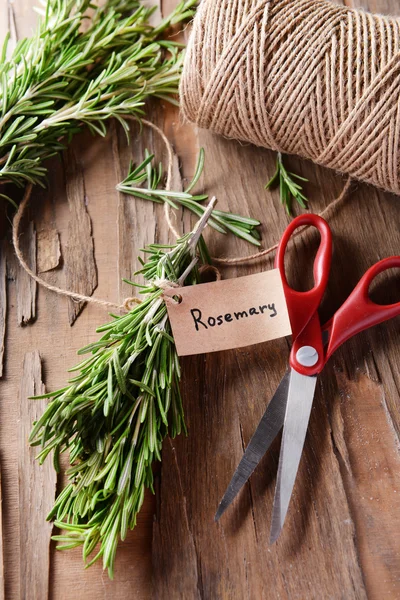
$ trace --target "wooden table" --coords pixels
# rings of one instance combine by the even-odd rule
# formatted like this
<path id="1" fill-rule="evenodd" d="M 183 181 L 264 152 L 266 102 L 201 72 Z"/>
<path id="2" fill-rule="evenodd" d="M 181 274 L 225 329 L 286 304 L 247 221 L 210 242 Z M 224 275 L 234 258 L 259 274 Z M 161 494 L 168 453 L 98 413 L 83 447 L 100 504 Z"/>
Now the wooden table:
<path id="1" fill-rule="evenodd" d="M 51 466 L 39 468 L 26 441 L 32 420 L 43 408 L 26 398 L 44 387 L 52 389 L 65 383 L 67 369 L 76 363 L 76 350 L 96 338 L 95 327 L 108 319 L 102 307 L 78 305 L 32 284 L 18 267 L 7 239 L 0 253 L 0 340 L 6 325 L 3 377 L 0 383 L 0 454 L 2 502 L 2 547 L 4 574 L 0 597 L 46 600 L 151 598 L 307 600 L 400 599 L 400 370 L 399 318 L 363 333 L 338 351 L 320 378 L 301 465 L 283 535 L 274 547 L 267 545 L 279 444 L 275 444 L 229 511 L 217 525 L 213 520 L 215 509 L 274 388 L 285 369 L 289 347 L 286 339 L 238 350 L 183 359 L 182 393 L 190 436 L 164 442 L 162 466 L 156 471 L 156 499 L 148 495 L 136 529 L 119 548 L 114 582 L 110 582 L 99 564 L 84 572 L 79 549 L 59 554 L 50 543 L 51 526 L 43 521 L 54 497 L 56 481 Z M 114 186 L 124 177 L 130 159 L 138 160 L 147 146 L 162 156 L 162 144 L 155 134 L 133 130 L 129 147 L 119 127 L 113 124 L 105 141 L 82 133 L 59 161 L 51 162 L 48 189 L 35 191 L 24 227 L 24 249 L 50 283 L 120 303 L 131 291 L 121 278 L 133 276 L 140 247 L 147 242 L 171 240 L 159 207 L 117 194 Z M 266 192 L 262 186 L 274 170 L 274 153 L 228 141 L 180 123 L 178 112 L 161 103 L 150 108 L 150 118 L 163 127 L 176 152 L 175 186 L 192 176 L 199 146 L 207 150 L 202 186 L 219 199 L 219 207 L 260 218 L 264 247 L 278 240 L 288 221 L 276 191 Z M 327 317 L 340 305 L 368 266 L 385 256 L 399 252 L 399 198 L 358 183 L 330 221 L 335 241 L 333 268 L 322 316 Z M 305 161 L 290 158 L 288 165 L 309 179 L 306 189 L 312 211 L 319 212 L 340 193 L 346 179 Z M 30 0 L 0 0 L 0 32 L 3 36 L 13 12 L 18 37 L 29 35 L 36 22 Z M 303 281 L 318 240 L 302 235 L 291 250 L 290 273 L 295 282 Z M 245 242 L 206 232 L 213 255 L 231 256 L 253 252 Z M 272 259 L 223 270 L 224 279 L 271 268 Z M 400 13 L 397 0 L 363 0 L 364 8 L 385 13 Z M 190 217 L 178 215 L 177 228 L 186 232 L 190 226 Z M 164 0 L 162 10 L 167 13 L 176 0 Z M 399 279 L 392 279 L 392 291 L 399 290 Z M 378 297 L 390 301 L 386 288 Z"/>

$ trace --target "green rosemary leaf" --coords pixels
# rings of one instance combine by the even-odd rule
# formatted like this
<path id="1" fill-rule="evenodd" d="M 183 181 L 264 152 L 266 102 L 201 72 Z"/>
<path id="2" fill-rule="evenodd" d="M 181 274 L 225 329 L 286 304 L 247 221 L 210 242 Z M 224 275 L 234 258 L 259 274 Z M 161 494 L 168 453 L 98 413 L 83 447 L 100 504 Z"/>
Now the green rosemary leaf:
<path id="1" fill-rule="evenodd" d="M 145 391 L 146 392 L 151 396 L 155 396 L 155 394 L 153 390 L 148 386 L 143 383 L 142 381 L 138 381 L 133 379 L 129 379 L 129 382 L 133 384 L 135 386 L 139 387 L 141 391 Z"/>
<path id="2" fill-rule="evenodd" d="M 249 225 L 255 227 L 257 227 L 260 223 L 258 220 L 248 217 L 241 216 L 234 213 L 228 213 L 214 209 L 213 214 L 225 219 L 225 221 L 231 221 L 236 223 L 240 223 L 244 225 Z M 256 230 L 252 231 L 252 235 L 256 234 Z"/>
<path id="3" fill-rule="evenodd" d="M 308 182 L 308 179 L 297 174 L 293 173 L 290 174 L 293 179 L 293 177 L 295 178 L 302 181 L 307 182 Z"/>
<path id="4" fill-rule="evenodd" d="M 280 176 L 280 172 L 279 163 L 277 163 L 277 167 L 275 172 L 274 174 L 265 186 L 265 189 L 272 189 L 278 185 L 279 184 Z"/>
<path id="5" fill-rule="evenodd" d="M 113 364 L 114 370 L 119 387 L 122 393 L 126 393 L 126 385 L 123 373 L 120 362 L 119 354 L 118 353 L 118 349 L 116 349 L 113 354 Z"/>
<path id="6" fill-rule="evenodd" d="M 60 545 L 56 545 L 56 549 L 59 550 L 63 550 L 72 549 L 77 547 L 81 545 L 84 539 L 85 538 L 79 538 L 75 541 L 67 544 Z M 54 540 L 55 540 L 55 536 L 52 536 L 51 539 Z"/>
<path id="7" fill-rule="evenodd" d="M 110 406 L 112 405 L 113 393 L 113 374 L 112 363 L 110 362 L 108 366 L 107 388 L 107 396 L 104 405 L 103 413 L 104 411 L 104 416 L 107 416 L 109 412 Z"/>
<path id="8" fill-rule="evenodd" d="M 292 179 L 295 178 L 301 181 L 305 182 L 309 181 L 306 178 L 287 171 L 284 165 L 282 154 L 278 151 L 277 160 L 277 164 L 275 173 L 265 186 L 265 189 L 270 189 L 279 186 L 280 196 L 281 202 L 290 216 L 291 212 L 291 198 L 295 199 L 302 208 L 306 208 L 308 200 L 302 191 L 302 187 Z"/>
<path id="9" fill-rule="evenodd" d="M 191 181 L 185 191 L 188 193 L 194 188 L 198 181 L 203 171 L 205 159 L 205 155 L 204 148 L 200 148 L 195 173 Z"/>
<path id="10" fill-rule="evenodd" d="M 196 195 L 191 194 L 191 190 L 195 187 L 199 180 L 204 167 L 205 156 L 204 149 L 201 147 L 194 176 L 184 192 L 156 189 L 162 178 L 162 168 L 160 164 L 154 165 L 154 156 L 146 149 L 144 160 L 137 167 L 131 164 L 126 178 L 116 186 L 119 191 L 139 198 L 157 203 L 166 203 L 176 210 L 181 206 L 189 210 L 200 218 L 206 209 L 199 203 L 208 199 L 208 195 L 204 194 Z M 224 234 L 228 231 L 254 245 L 259 246 L 259 234 L 255 228 L 261 224 L 258 220 L 227 212 L 214 210 L 208 224 L 220 233 Z M 140 186 L 146 181 L 147 187 Z"/>
<path id="11" fill-rule="evenodd" d="M 33 396 L 28 398 L 29 400 L 33 400 L 46 399 L 51 398 L 57 395 L 61 394 L 69 389 L 69 387 L 66 387 L 59 390 L 53 392 L 49 392 L 41 395 Z"/>
<path id="12" fill-rule="evenodd" d="M 224 223 L 224 225 L 229 231 L 233 233 L 238 237 L 243 239 L 254 245 L 259 246 L 261 245 L 259 241 L 255 239 L 253 235 L 248 233 L 247 231 L 230 223 Z"/>

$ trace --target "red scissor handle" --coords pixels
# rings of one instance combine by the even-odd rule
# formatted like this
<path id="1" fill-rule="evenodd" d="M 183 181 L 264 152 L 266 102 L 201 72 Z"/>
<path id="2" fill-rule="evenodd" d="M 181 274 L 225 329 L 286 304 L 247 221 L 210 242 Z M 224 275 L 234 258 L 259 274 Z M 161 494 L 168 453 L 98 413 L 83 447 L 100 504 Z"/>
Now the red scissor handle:
<path id="1" fill-rule="evenodd" d="M 275 266 L 279 269 L 286 299 L 293 337 L 293 343 L 290 358 L 290 365 L 298 372 L 305 375 L 312 375 L 322 370 L 325 363 L 321 329 L 318 313 L 318 309 L 327 286 L 330 269 L 332 253 L 332 237 L 330 228 L 325 220 L 315 214 L 303 214 L 294 219 L 288 226 L 283 235 L 278 248 L 275 262 Z M 314 279 L 314 286 L 310 291 L 300 292 L 292 289 L 289 285 L 285 273 L 284 258 L 287 245 L 295 230 L 300 227 L 309 225 L 316 227 L 321 234 L 321 242 L 314 263 L 313 271 Z M 304 346 L 312 347 L 318 354 L 318 361 L 311 367 L 303 366 L 298 361 L 296 357 L 298 350 Z"/>
<path id="2" fill-rule="evenodd" d="M 394 317 L 400 315 L 400 302 L 387 305 L 380 305 L 373 302 L 369 296 L 369 290 L 372 282 L 377 275 L 391 268 L 400 268 L 400 256 L 393 256 L 382 260 L 371 267 L 361 279 L 353 291 L 344 303 L 331 319 L 324 325 L 323 330 L 329 332 L 329 339 L 325 361 L 326 362 L 339 346 L 351 337 L 364 330 Z"/>

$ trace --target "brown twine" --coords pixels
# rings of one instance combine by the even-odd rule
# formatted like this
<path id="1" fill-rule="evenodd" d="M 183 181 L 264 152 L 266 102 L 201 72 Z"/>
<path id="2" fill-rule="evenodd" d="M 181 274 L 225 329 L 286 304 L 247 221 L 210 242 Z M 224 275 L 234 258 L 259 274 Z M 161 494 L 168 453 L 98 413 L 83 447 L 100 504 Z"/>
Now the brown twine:
<path id="1" fill-rule="evenodd" d="M 76 301 L 80 301 L 101 306 L 107 309 L 111 308 L 124 309 L 128 312 L 133 308 L 134 304 L 140 304 L 141 300 L 136 297 L 129 297 L 125 299 L 122 305 L 58 287 L 51 284 L 40 277 L 29 267 L 23 255 L 19 241 L 21 222 L 32 193 L 32 184 L 28 184 L 21 202 L 13 220 L 12 233 L 13 246 L 20 265 L 34 281 L 48 290 Z M 172 185 L 174 152 L 172 146 L 162 130 L 156 125 L 142 118 L 142 123 L 148 126 L 158 133 L 164 142 L 167 151 L 168 161 L 165 189 L 170 190 Z M 229 258 L 217 257 L 212 258 L 214 263 L 230 265 L 249 262 L 266 256 L 278 248 L 278 243 L 263 251 L 247 256 Z M 345 198 L 351 186 L 351 180 L 349 177 L 340 196 L 329 204 L 319 215 L 326 217 L 332 213 Z M 170 230 L 176 238 L 182 237 L 172 224 L 169 204 L 164 203 L 164 212 L 167 223 Z M 221 278 L 221 274 L 217 267 L 210 265 L 205 265 L 200 269 L 204 272 L 212 270 L 218 282 Z M 161 282 L 160 287 L 172 288 L 176 286 L 171 282 Z M 297 236 L 308 228 L 307 226 L 296 231 L 293 237 Z"/>
<path id="2" fill-rule="evenodd" d="M 233 265 L 260 259 L 274 252 L 279 247 L 279 241 L 265 250 L 246 256 L 230 258 L 217 257 L 213 257 L 213 262 L 218 264 Z M 351 178 L 349 177 L 346 182 L 342 191 L 338 197 L 329 203 L 327 207 L 322 212 L 318 213 L 320 217 L 327 218 L 333 215 L 339 205 L 347 196 L 352 184 Z M 312 225 L 307 225 L 296 230 L 291 237 L 294 238 L 301 234 Z"/>
<path id="3" fill-rule="evenodd" d="M 14 217 L 12 229 L 12 238 L 14 249 L 20 265 L 34 281 L 48 290 L 70 298 L 75 301 L 80 301 L 102 306 L 107 309 L 111 308 L 124 309 L 128 312 L 133 308 L 134 304 L 141 304 L 141 299 L 134 297 L 129 297 L 125 299 L 121 305 L 94 297 L 85 295 L 58 287 L 51 284 L 40 277 L 29 267 L 23 255 L 20 245 L 19 239 L 21 222 L 32 193 L 32 184 L 28 184 L 25 190 L 24 196 Z M 165 145 L 168 157 L 167 173 L 167 177 L 165 186 L 166 190 L 170 190 L 172 185 L 173 171 L 173 159 L 174 155 L 172 147 L 168 139 L 160 128 L 153 123 L 144 119 L 140 119 L 142 123 L 151 128 L 159 134 Z M 172 223 L 170 213 L 169 206 L 166 202 L 164 205 L 165 217 L 169 228 L 176 237 L 180 237 Z M 134 117 L 126 116 L 125 118 L 138 121 Z"/>
<path id="4" fill-rule="evenodd" d="M 204 265 L 200 266 L 199 270 L 201 277 L 206 276 L 210 273 L 215 277 L 215 281 L 219 281 L 223 278 L 222 277 L 221 273 L 218 268 L 213 265 L 209 264 L 202 264 Z M 212 259 L 215 261 L 215 258 Z"/>
<path id="5" fill-rule="evenodd" d="M 186 54 L 180 90 L 182 110 L 187 119 L 223 135 L 272 149 L 309 158 L 318 163 L 395 193 L 400 193 L 400 18 L 386 17 L 334 4 L 326 0 L 203 0 L 198 9 Z"/>
<path id="6" fill-rule="evenodd" d="M 32 184 L 28 184 L 25 190 L 24 196 L 14 217 L 12 231 L 12 240 L 16 255 L 20 264 L 30 277 L 43 287 L 60 295 L 69 297 L 76 301 L 81 301 L 94 303 L 107 308 L 123 308 L 124 305 L 121 306 L 111 302 L 95 298 L 54 286 L 47 282 L 36 274 L 29 266 L 26 261 L 21 250 L 19 239 L 21 221 L 28 203 L 30 199 L 32 190 Z"/>

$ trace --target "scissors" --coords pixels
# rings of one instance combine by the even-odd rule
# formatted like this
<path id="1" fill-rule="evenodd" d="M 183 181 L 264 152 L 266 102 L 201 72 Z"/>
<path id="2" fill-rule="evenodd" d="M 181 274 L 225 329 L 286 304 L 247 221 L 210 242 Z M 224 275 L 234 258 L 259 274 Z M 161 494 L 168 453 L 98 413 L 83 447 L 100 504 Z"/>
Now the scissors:
<path id="1" fill-rule="evenodd" d="M 321 326 L 317 311 L 327 287 L 332 255 L 332 235 L 328 223 L 318 215 L 304 214 L 294 219 L 286 229 L 278 247 L 275 264 L 280 272 L 291 325 L 293 342 L 290 355 L 288 370 L 282 379 L 245 451 L 243 456 L 221 501 L 215 516 L 217 522 L 249 478 L 279 432 L 283 429 L 271 525 L 270 544 L 274 543 L 280 535 L 288 509 L 304 444 L 318 376 L 336 349 L 351 337 L 370 327 L 400 315 L 400 302 L 388 305 L 375 304 L 369 297 L 369 289 L 376 276 L 391 268 L 400 268 L 400 256 L 394 256 L 381 260 L 368 270 L 345 302 L 328 322 Z M 313 270 L 314 286 L 311 290 L 303 292 L 296 291 L 289 286 L 285 273 L 284 258 L 287 245 L 295 230 L 303 226 L 313 226 L 318 229 L 321 237 L 320 245 L 315 258 Z"/>

